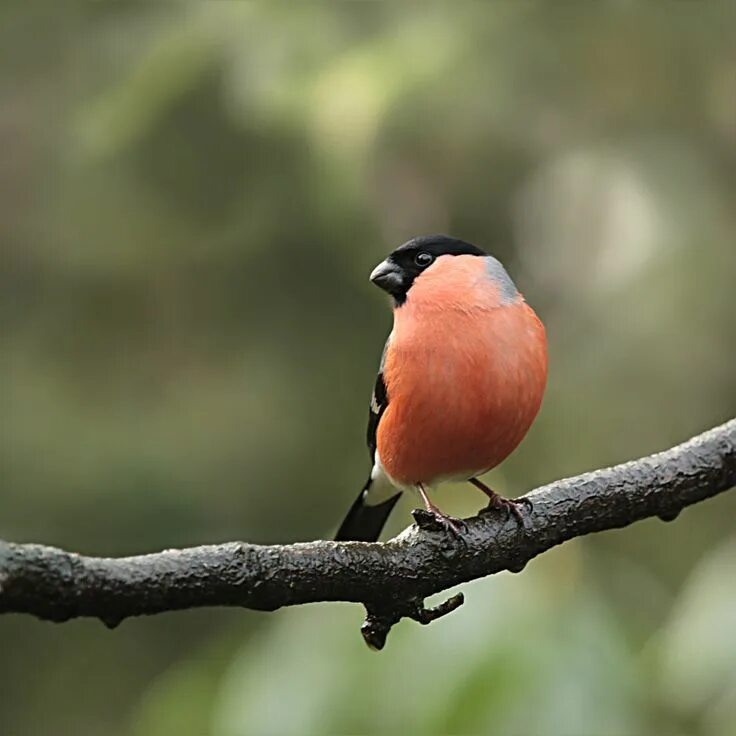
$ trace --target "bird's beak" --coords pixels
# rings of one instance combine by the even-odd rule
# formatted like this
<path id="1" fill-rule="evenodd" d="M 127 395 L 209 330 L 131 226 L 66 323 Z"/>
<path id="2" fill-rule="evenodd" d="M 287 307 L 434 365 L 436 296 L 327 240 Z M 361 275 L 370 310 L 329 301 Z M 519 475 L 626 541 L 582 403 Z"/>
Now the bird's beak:
<path id="1" fill-rule="evenodd" d="M 370 281 L 382 289 L 390 294 L 394 293 L 401 288 L 403 281 L 403 277 L 400 267 L 389 260 L 383 260 L 372 272 L 370 276 Z"/>

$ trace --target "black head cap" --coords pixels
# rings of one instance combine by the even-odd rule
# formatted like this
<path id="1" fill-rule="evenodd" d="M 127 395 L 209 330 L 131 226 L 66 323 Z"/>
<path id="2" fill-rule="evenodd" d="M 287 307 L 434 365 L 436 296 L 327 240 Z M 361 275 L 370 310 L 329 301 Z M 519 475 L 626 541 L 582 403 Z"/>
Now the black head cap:
<path id="1" fill-rule="evenodd" d="M 439 257 L 445 255 L 465 255 L 484 256 L 489 255 L 476 246 L 461 240 L 444 235 L 426 235 L 413 238 L 395 249 L 371 274 L 371 281 L 389 293 L 399 306 L 406 301 L 407 293 L 417 276 Z"/>
<path id="2" fill-rule="evenodd" d="M 389 258 L 405 253 L 415 253 L 419 251 L 425 251 L 436 257 L 443 255 L 469 255 L 484 256 L 489 255 L 476 246 L 465 241 L 440 234 L 430 235 L 419 236 L 408 241 L 394 250 Z"/>

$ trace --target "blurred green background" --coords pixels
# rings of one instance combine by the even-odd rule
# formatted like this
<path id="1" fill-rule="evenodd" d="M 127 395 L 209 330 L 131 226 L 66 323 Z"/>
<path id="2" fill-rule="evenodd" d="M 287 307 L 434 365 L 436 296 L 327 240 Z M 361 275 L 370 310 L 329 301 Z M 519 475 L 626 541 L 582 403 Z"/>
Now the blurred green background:
<path id="1" fill-rule="evenodd" d="M 551 351 L 550 387 L 539 420 L 518 452 L 490 479 L 511 496 L 547 481 L 665 448 L 736 414 L 736 8 L 733 4 L 612 2 L 552 3 L 94 3 L 50 9 L 6 3 L 0 11 L 0 185 L 1 311 L 0 538 L 54 544 L 89 554 L 120 555 L 234 539 L 277 542 L 330 537 L 369 469 L 364 440 L 367 402 L 391 315 L 386 301 L 366 280 L 371 267 L 413 234 L 444 231 L 479 244 L 499 256 L 547 325 Z M 17 616 L 0 619 L 0 735 L 221 736 L 358 733 L 732 736 L 736 719 L 736 493 L 688 509 L 671 525 L 653 520 L 558 547 L 515 576 L 503 574 L 465 586 L 466 606 L 428 628 L 402 622 L 380 655 L 369 653 L 359 636 L 359 606 L 317 605 L 267 614 L 233 610 L 193 611 L 127 621 L 114 632 L 91 620 L 55 625 Z M 472 488 L 441 490 L 437 502 L 450 513 L 471 515 L 483 502 Z M 409 524 L 409 500 L 393 514 L 391 533 Z"/>

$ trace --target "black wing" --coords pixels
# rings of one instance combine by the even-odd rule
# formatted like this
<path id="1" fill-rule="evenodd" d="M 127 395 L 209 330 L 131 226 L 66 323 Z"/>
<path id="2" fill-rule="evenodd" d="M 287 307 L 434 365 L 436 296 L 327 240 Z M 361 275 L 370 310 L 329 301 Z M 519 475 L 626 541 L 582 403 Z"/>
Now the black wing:
<path id="1" fill-rule="evenodd" d="M 390 498 L 376 505 L 366 503 L 366 495 L 373 481 L 370 474 L 368 480 L 345 517 L 335 537 L 338 541 L 342 540 L 363 541 L 369 542 L 377 540 L 386 521 L 401 494 L 400 489 Z M 388 404 L 388 396 L 383 374 L 388 339 L 383 353 L 371 400 L 367 431 L 367 442 L 371 457 L 371 462 L 375 462 L 376 444 L 376 433 L 381 418 Z"/>
<path id="2" fill-rule="evenodd" d="M 377 443 L 376 438 L 376 434 L 380 419 L 388 405 L 388 396 L 383 376 L 386 354 L 390 338 L 384 347 L 378 373 L 371 398 L 367 431 L 367 442 L 372 463 L 374 461 Z"/>

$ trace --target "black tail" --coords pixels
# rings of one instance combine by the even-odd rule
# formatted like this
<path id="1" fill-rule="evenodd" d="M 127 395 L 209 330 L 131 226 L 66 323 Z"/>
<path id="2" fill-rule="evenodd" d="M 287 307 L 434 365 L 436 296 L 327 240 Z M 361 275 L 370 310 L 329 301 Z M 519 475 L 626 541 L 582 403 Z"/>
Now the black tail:
<path id="1" fill-rule="evenodd" d="M 381 503 L 376 505 L 369 505 L 364 502 L 365 489 L 363 490 L 351 507 L 341 525 L 335 537 L 335 541 L 358 541 L 373 542 L 377 540 L 387 519 L 400 496 L 401 492 Z"/>

